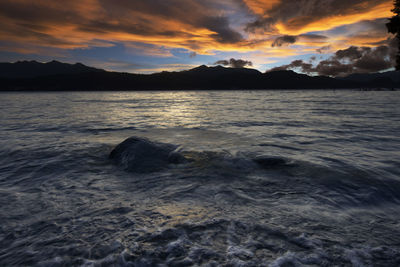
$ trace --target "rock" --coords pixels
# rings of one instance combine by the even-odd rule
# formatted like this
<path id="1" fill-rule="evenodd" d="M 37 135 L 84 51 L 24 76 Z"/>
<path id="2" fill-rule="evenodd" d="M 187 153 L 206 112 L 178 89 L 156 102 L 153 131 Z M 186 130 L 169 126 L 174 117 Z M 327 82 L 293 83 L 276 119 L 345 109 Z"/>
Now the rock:
<path id="1" fill-rule="evenodd" d="M 175 150 L 179 147 L 172 144 L 153 142 L 145 138 L 133 137 L 127 139 L 113 149 L 108 157 L 116 162 L 115 163 L 130 171 L 142 173 L 159 171 L 160 170 L 167 167 L 170 163 L 176 164 L 183 163 L 186 161 L 185 157 Z"/>
<path id="2" fill-rule="evenodd" d="M 263 168 L 269 169 L 271 168 L 275 168 L 287 165 L 287 163 L 285 159 L 284 158 L 276 157 L 259 156 L 259 157 L 254 158 L 253 162 L 254 161 L 255 162 Z"/>
<path id="3" fill-rule="evenodd" d="M 185 163 L 189 161 L 180 153 L 176 151 L 172 151 L 169 155 L 168 161 L 170 162 L 168 163 L 178 164 Z"/>

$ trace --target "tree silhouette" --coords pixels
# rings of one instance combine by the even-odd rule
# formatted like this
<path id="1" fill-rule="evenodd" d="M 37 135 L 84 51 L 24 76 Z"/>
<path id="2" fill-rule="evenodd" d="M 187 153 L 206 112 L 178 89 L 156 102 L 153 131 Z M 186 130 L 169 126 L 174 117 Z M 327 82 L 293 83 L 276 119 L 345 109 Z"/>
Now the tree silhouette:
<path id="1" fill-rule="evenodd" d="M 400 70 L 400 0 L 395 0 L 394 3 L 394 9 L 392 9 L 392 12 L 396 15 L 389 19 L 389 23 L 386 24 L 388 31 L 389 32 L 396 35 L 396 36 L 398 40 L 398 53 L 396 59 L 396 70 Z"/>

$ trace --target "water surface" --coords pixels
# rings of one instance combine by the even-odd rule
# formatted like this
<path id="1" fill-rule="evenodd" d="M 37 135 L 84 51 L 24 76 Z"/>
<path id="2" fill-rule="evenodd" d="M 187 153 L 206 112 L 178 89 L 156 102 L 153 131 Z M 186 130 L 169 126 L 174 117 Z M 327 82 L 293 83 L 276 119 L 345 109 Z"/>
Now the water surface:
<path id="1" fill-rule="evenodd" d="M 394 92 L 329 91 L 316 91 L 107 92 L 0 93 L 0 263 L 5 266 L 18 265 L 61 266 L 79 265 L 162 266 L 400 266 L 400 93 Z M 185 164 L 172 164 L 156 172 L 129 172 L 108 158 L 110 150 L 130 136 L 143 137 L 153 141 L 177 145 L 182 153 L 192 156 L 195 160 Z M 283 160 L 284 164 L 265 166 L 257 164 L 253 160 L 261 157 Z"/>

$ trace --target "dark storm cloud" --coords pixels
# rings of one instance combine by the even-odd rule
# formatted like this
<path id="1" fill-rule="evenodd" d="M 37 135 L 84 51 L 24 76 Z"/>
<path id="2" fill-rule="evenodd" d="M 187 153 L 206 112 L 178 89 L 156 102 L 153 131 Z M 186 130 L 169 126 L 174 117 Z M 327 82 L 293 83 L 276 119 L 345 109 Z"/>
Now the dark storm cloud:
<path id="1" fill-rule="evenodd" d="M 295 68 L 300 68 L 303 72 L 307 73 L 311 73 L 314 72 L 313 66 L 311 63 L 307 63 L 302 60 L 294 60 L 296 61 L 292 61 L 290 64 L 284 65 L 268 70 L 268 72 L 276 71 L 287 70 Z"/>
<path id="2" fill-rule="evenodd" d="M 363 55 L 354 62 L 354 68 L 362 72 L 374 72 L 387 69 L 394 65 L 390 56 L 390 48 L 387 46 L 380 46 L 373 49 L 370 48 L 364 51 Z"/>
<path id="3" fill-rule="evenodd" d="M 298 69 L 302 72 L 310 74 L 315 73 L 319 75 L 330 76 L 343 76 L 355 73 L 363 73 L 376 72 L 388 69 L 394 67 L 395 61 L 397 41 L 393 38 L 388 40 L 386 45 L 373 48 L 367 47 L 357 47 L 353 46 L 343 50 L 338 50 L 333 56 L 328 59 L 321 61 L 315 66 L 302 60 L 295 60 L 289 64 L 274 68 L 268 71 L 286 70 L 293 69 Z"/>
<path id="4" fill-rule="evenodd" d="M 330 50 L 331 48 L 331 46 L 329 45 L 325 46 L 324 46 L 320 48 L 316 49 L 316 51 L 320 54 L 322 54 Z"/>
<path id="5" fill-rule="evenodd" d="M 213 65 L 218 65 L 229 66 L 235 68 L 243 68 L 247 66 L 253 66 L 253 63 L 250 61 L 240 59 L 236 59 L 232 58 L 229 60 L 220 60 L 214 63 Z"/>
<path id="6" fill-rule="evenodd" d="M 25 22 L 25 26 L 35 26 L 35 24 L 40 23 L 60 21 L 64 21 L 66 17 L 73 19 L 80 17 L 71 13 L 73 6 L 69 1 L 63 2 L 61 6 L 60 3 L 56 3 L 49 5 L 40 4 L 40 1 L 18 1 L 4 0 L 0 2 L 0 16 L 17 20 Z M 64 9 L 60 8 L 64 4 Z M 42 27 L 45 24 L 41 24 Z"/>
<path id="7" fill-rule="evenodd" d="M 275 39 L 271 46 L 274 47 L 280 47 L 284 45 L 297 43 L 296 42 L 299 40 L 309 42 L 321 42 L 325 41 L 329 38 L 327 37 L 322 35 L 310 34 L 304 34 L 296 36 L 291 35 L 287 35 L 281 36 Z"/>
<path id="8" fill-rule="evenodd" d="M 244 29 L 247 33 L 248 32 L 254 33 L 256 30 L 261 29 L 266 32 L 272 32 L 270 33 L 276 32 L 274 26 L 277 20 L 269 17 L 266 18 L 259 18 L 253 21 L 246 24 Z"/>
<path id="9" fill-rule="evenodd" d="M 376 72 L 388 69 L 395 65 L 396 45 L 396 39 L 389 39 L 387 45 L 385 45 L 373 48 L 367 47 L 350 47 L 347 49 L 337 51 L 330 59 L 320 62 L 315 69 L 315 72 L 321 75 L 336 76 L 341 76 L 353 73 L 363 73 Z"/>
<path id="10" fill-rule="evenodd" d="M 295 68 L 298 67 L 303 68 L 301 69 L 305 71 L 304 72 L 308 73 L 312 71 L 312 67 L 313 67 L 311 63 L 306 63 L 301 60 L 297 60 L 293 61 L 290 65 Z"/>
<path id="11" fill-rule="evenodd" d="M 329 38 L 326 36 L 314 34 L 303 34 L 298 36 L 300 37 L 298 38 L 304 39 L 302 40 L 313 41 L 325 41 Z"/>
<path id="12" fill-rule="evenodd" d="M 355 60 L 361 58 L 365 52 L 366 53 L 367 53 L 372 49 L 368 47 L 357 47 L 353 46 L 343 50 L 338 50 L 335 54 L 336 58 L 340 60 L 341 59 Z"/>
<path id="13" fill-rule="evenodd" d="M 327 76 L 343 76 L 354 73 L 354 68 L 353 64 L 345 64 L 334 58 L 331 59 L 325 60 L 324 60 L 319 63 L 312 71 L 318 74 L 318 75 Z"/>
<path id="14" fill-rule="evenodd" d="M 286 36 L 283 36 L 276 38 L 274 42 L 273 42 L 271 46 L 274 47 L 281 47 L 283 45 L 288 44 L 292 44 L 296 42 L 298 37 L 296 36 L 284 35 Z"/>
<path id="15" fill-rule="evenodd" d="M 214 36 L 216 40 L 222 43 L 236 43 L 242 41 L 243 39 L 242 35 L 238 32 L 230 28 L 228 19 L 225 17 L 207 17 L 197 26 L 204 26 L 210 30 L 216 32 Z"/>

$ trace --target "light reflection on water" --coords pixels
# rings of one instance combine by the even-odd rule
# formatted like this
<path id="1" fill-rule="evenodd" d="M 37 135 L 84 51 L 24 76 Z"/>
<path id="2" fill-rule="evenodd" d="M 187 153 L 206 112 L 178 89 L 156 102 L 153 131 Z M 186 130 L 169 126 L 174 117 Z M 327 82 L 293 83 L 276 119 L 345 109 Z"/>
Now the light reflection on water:
<path id="1" fill-rule="evenodd" d="M 365 265 L 397 266 L 400 261 L 398 208 L 400 203 L 400 112 L 398 92 L 318 91 L 212 91 L 156 92 L 0 93 L 0 264 L 5 265 L 32 265 L 40 263 L 52 265 L 112 264 L 121 265 L 153 266 L 157 264 L 182 265 L 209 264 L 242 266 L 277 264 L 343 266 L 358 262 Z M 156 141 L 180 145 L 179 150 L 195 159 L 193 163 L 168 167 L 161 172 L 142 174 L 126 172 L 109 160 L 108 155 L 112 148 L 130 136 L 140 136 Z M 252 161 L 261 155 L 275 157 L 289 163 L 281 166 L 261 168 Z"/>

